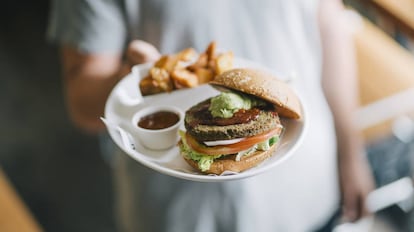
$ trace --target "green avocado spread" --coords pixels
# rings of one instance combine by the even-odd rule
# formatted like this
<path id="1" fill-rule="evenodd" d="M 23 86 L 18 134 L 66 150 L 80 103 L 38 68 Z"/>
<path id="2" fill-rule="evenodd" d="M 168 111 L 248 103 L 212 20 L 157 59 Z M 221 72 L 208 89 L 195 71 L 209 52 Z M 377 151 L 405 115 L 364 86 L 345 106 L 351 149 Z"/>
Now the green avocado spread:
<path id="1" fill-rule="evenodd" d="M 209 110 L 213 117 L 227 118 L 231 118 L 235 112 L 241 109 L 248 110 L 255 106 L 266 104 L 262 101 L 254 98 L 243 94 L 232 92 L 222 92 L 221 94 L 212 98 L 210 104 Z"/>

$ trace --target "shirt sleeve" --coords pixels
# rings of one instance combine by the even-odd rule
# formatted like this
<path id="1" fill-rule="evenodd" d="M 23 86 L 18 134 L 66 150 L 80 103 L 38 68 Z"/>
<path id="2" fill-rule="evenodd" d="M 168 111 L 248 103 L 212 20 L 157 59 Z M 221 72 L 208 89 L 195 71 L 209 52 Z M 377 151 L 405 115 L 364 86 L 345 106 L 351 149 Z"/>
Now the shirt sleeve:
<path id="1" fill-rule="evenodd" d="M 53 0 L 52 2 L 48 28 L 47 35 L 48 39 L 53 42 L 62 45 L 64 44 L 73 46 L 83 52 L 89 53 L 108 52 L 119 52 L 123 50 L 125 45 L 127 34 L 124 11 L 120 0 Z"/>

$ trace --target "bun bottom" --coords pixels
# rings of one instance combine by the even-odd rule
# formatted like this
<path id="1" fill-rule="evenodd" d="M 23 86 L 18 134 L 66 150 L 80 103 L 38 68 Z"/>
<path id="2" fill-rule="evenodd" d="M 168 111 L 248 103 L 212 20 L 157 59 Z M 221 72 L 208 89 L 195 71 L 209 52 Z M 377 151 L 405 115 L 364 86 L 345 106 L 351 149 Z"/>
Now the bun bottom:
<path id="1" fill-rule="evenodd" d="M 216 160 L 211 164 L 210 169 L 203 172 L 203 173 L 220 175 L 225 171 L 241 172 L 254 167 L 258 165 L 263 161 L 272 156 L 276 148 L 278 143 L 271 146 L 269 150 L 265 151 L 257 151 L 252 154 L 247 156 L 243 156 L 239 162 L 235 160 L 236 155 L 229 155 Z M 184 158 L 187 163 L 194 168 L 202 172 L 199 168 L 197 163 L 193 160 Z"/>

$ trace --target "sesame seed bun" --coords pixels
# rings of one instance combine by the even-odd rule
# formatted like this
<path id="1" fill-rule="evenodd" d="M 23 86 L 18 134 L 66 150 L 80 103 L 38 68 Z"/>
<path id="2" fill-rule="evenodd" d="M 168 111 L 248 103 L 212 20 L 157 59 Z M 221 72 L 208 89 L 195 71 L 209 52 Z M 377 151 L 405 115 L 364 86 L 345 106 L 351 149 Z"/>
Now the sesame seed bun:
<path id="1" fill-rule="evenodd" d="M 215 79 L 209 83 L 214 86 L 223 87 L 239 91 L 250 94 L 270 102 L 275 105 L 280 116 L 289 118 L 300 119 L 302 114 L 298 97 L 296 95 L 290 87 L 285 83 L 272 74 L 260 70 L 241 68 L 239 69 L 233 69 L 225 72 L 215 77 Z"/>

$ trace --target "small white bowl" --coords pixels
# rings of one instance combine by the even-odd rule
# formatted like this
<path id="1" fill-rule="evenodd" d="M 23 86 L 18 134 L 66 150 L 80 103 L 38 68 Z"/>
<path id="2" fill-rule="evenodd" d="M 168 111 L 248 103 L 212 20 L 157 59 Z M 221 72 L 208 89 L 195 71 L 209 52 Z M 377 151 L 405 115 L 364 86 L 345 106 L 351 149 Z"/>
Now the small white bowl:
<path id="1" fill-rule="evenodd" d="M 177 143 L 178 139 L 178 131 L 184 119 L 184 114 L 182 110 L 176 107 L 172 106 L 148 106 L 150 107 L 145 107 L 136 112 L 132 118 L 133 130 L 133 134 L 138 137 L 138 138 L 144 147 L 154 150 L 162 150 L 167 149 L 173 146 Z M 178 122 L 171 126 L 163 129 L 147 129 L 137 126 L 140 119 L 151 114 L 155 113 L 160 111 L 168 111 L 177 114 L 179 118 Z"/>

